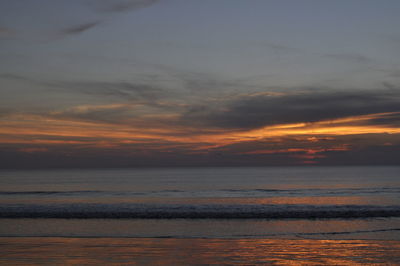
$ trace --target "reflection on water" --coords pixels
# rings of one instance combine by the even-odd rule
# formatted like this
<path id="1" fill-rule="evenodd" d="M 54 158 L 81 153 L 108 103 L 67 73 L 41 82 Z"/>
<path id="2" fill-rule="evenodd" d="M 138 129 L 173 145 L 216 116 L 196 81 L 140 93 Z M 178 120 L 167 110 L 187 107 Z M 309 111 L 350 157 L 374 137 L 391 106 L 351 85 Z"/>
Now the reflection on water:
<path id="1" fill-rule="evenodd" d="M 96 264 L 103 265 L 172 265 L 245 264 L 308 265 L 348 265 L 385 264 L 400 264 L 400 241 L 364 240 L 297 240 L 275 239 L 163 239 L 145 238 L 141 239 L 135 238 L 38 238 L 0 238 L 0 265 L 32 265 L 36 264 L 47 265 L 62 265 L 67 264 L 92 265 Z"/>

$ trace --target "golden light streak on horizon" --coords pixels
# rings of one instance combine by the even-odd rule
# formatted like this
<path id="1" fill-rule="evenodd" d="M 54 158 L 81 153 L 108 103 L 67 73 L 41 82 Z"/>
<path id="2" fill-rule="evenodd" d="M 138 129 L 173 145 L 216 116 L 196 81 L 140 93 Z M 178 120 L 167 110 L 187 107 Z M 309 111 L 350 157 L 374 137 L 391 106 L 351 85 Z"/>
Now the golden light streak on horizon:
<path id="1" fill-rule="evenodd" d="M 242 142 L 289 136 L 302 135 L 314 136 L 322 135 L 339 136 L 361 134 L 400 134 L 400 128 L 383 125 L 369 125 L 364 123 L 369 120 L 400 113 L 395 111 L 394 113 L 383 113 L 349 117 L 332 120 L 321 121 L 310 123 L 295 123 L 275 125 L 246 131 L 215 129 L 204 129 L 197 132 L 195 128 L 171 125 L 157 128 L 151 127 L 147 128 L 143 127 L 101 122 L 78 121 L 70 119 L 58 119 L 35 115 L 12 115 L 0 121 L 0 143 L 62 144 L 92 144 L 100 146 L 110 146 L 110 144 L 151 143 L 169 142 L 193 145 L 192 150 L 210 149 L 231 144 Z"/>
<path id="2" fill-rule="evenodd" d="M 246 138 L 256 138 L 261 139 L 270 137 L 274 137 L 296 135 L 328 135 L 337 136 L 344 135 L 367 134 L 380 133 L 395 134 L 400 133 L 400 128 L 377 125 L 343 125 L 343 123 L 356 124 L 362 121 L 366 121 L 383 117 L 386 115 L 397 114 L 400 112 L 393 112 L 391 113 L 383 113 L 349 117 L 332 120 L 321 121 L 309 123 L 298 123 L 269 126 L 259 129 L 252 130 L 238 134 L 239 137 Z"/>
<path id="3" fill-rule="evenodd" d="M 259 150 L 244 152 L 241 153 L 243 154 L 265 154 L 286 153 L 305 153 L 311 155 L 327 151 L 345 151 L 349 150 L 349 149 L 348 145 L 343 145 L 339 146 L 336 146 L 328 148 L 293 148 L 281 149 Z"/>

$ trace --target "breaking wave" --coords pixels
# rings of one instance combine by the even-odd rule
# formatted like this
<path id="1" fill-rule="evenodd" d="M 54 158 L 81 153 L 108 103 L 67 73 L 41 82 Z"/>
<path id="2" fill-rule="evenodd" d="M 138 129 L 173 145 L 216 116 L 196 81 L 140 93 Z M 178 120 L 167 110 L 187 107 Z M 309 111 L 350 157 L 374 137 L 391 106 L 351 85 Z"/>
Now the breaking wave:
<path id="1" fill-rule="evenodd" d="M 368 218 L 379 217 L 400 217 L 400 206 L 345 205 L 264 205 L 260 204 L 254 205 L 233 204 L 228 205 L 222 204 L 133 204 L 99 204 L 53 204 L 45 205 L 23 204 L 8 204 L 0 205 L 0 218 L 70 218 L 89 219 L 93 218 L 112 219 L 130 218 L 131 219 L 330 219 L 334 218 L 343 219 Z"/>
<path id="2" fill-rule="evenodd" d="M 400 187 L 378 187 L 376 188 L 320 188 L 288 189 L 266 189 L 262 188 L 246 189 L 227 189 L 205 190 L 195 190 L 197 191 L 187 190 L 170 189 L 162 190 L 138 191 L 105 191 L 99 190 L 65 191 L 0 191 L 0 196 L 35 196 L 39 197 L 44 196 L 56 196 L 65 197 L 78 196 L 89 197 L 93 196 L 114 197 L 125 197 L 146 196 L 151 197 L 155 196 L 176 197 L 255 197 L 269 197 L 284 196 L 288 197 L 293 196 L 332 196 L 360 195 L 385 194 L 400 194 Z"/>

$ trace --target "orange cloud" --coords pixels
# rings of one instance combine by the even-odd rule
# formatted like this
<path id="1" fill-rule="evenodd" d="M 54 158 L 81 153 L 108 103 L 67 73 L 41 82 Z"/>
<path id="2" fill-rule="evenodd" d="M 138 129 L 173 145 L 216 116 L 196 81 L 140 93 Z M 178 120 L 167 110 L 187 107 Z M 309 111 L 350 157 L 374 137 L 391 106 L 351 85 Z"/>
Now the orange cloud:
<path id="1" fill-rule="evenodd" d="M 311 143 L 315 143 L 330 136 L 339 136 L 377 133 L 396 134 L 400 133 L 400 128 L 393 126 L 365 123 L 371 120 L 381 118 L 394 113 L 380 113 L 367 115 L 350 117 L 327 121 L 322 121 L 311 123 L 300 123 L 276 125 L 247 131 L 197 129 L 166 123 L 158 127 L 150 127 L 124 124 L 119 125 L 102 122 L 89 122 L 35 115 L 28 115 L 18 114 L 10 115 L 0 120 L 0 143 L 62 144 L 89 144 L 100 147 L 119 147 L 126 144 L 141 143 L 155 143 L 166 142 L 191 145 L 192 151 L 198 151 L 210 149 L 241 142 L 269 139 L 274 140 L 288 136 L 306 136 L 306 140 Z M 286 150 L 251 151 L 247 154 L 293 152 L 305 152 L 310 155 L 314 150 L 303 150 L 290 149 Z M 75 111 L 84 111 L 95 108 L 114 108 L 116 105 L 106 106 L 82 106 L 75 108 Z M 347 147 L 337 147 L 332 149 L 347 149 Z M 323 150 L 316 150 L 316 154 Z M 164 117 L 167 121 L 169 116 Z"/>

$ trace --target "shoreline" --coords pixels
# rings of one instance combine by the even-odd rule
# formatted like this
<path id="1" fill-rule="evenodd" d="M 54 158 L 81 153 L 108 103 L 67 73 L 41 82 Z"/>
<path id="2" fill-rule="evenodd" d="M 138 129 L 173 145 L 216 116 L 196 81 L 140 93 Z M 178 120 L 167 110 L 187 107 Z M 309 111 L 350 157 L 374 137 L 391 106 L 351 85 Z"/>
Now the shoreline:
<path id="1" fill-rule="evenodd" d="M 317 264 L 361 264 L 365 265 L 372 264 L 400 264 L 400 240 L 333 240 L 311 239 L 273 239 L 265 238 L 257 239 L 251 238 L 227 239 L 159 238 L 111 238 L 107 237 L 89 238 L 63 237 L 0 237 L 0 264 L 7 265 L 41 264 L 77 264 L 92 265 L 100 263 L 110 265 L 143 264 L 185 265 L 202 264 L 252 264 L 256 263 L 273 264 L 305 264 L 310 265 Z"/>

